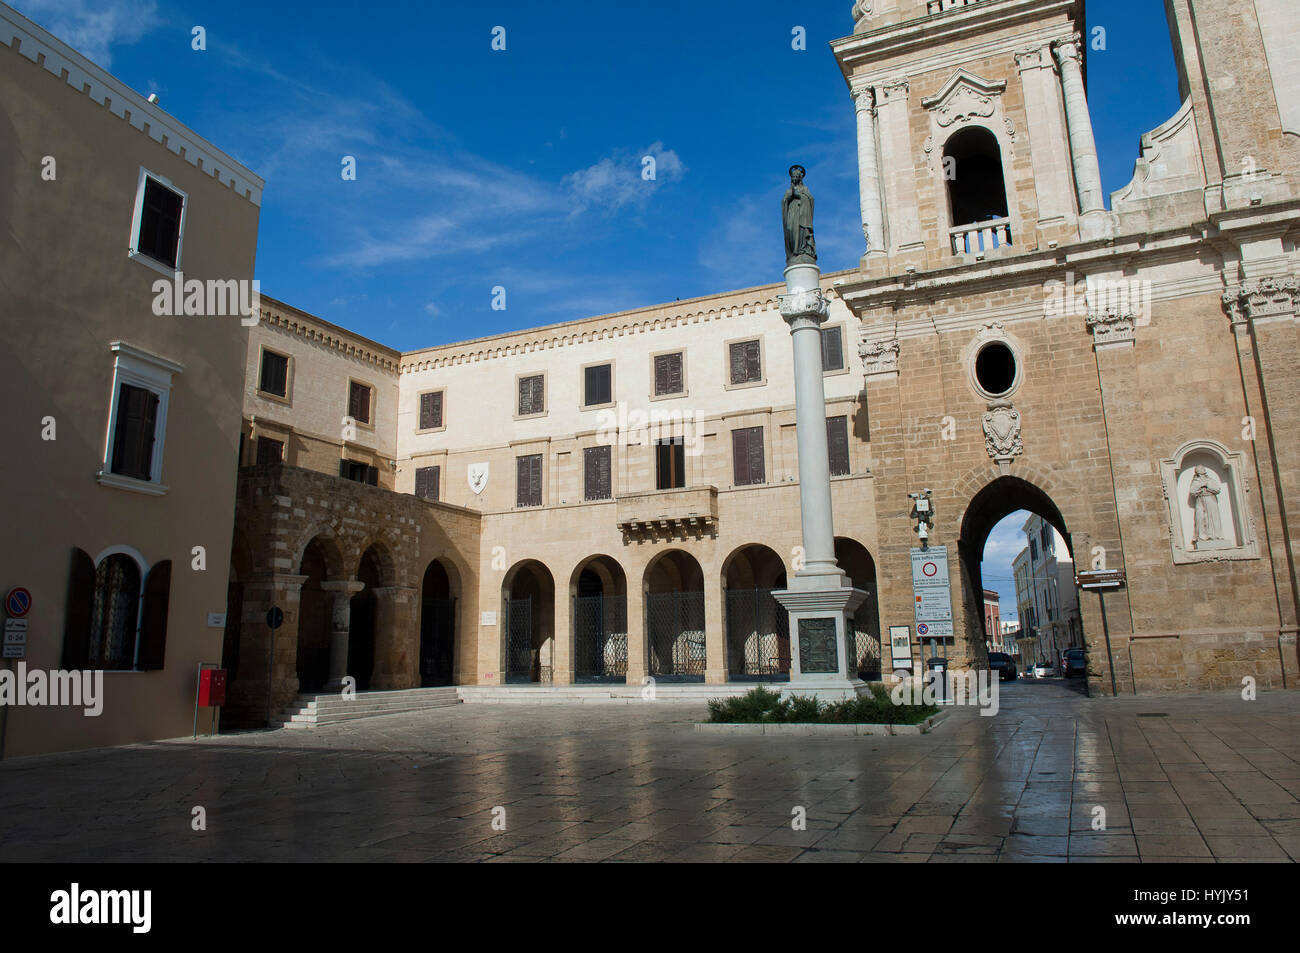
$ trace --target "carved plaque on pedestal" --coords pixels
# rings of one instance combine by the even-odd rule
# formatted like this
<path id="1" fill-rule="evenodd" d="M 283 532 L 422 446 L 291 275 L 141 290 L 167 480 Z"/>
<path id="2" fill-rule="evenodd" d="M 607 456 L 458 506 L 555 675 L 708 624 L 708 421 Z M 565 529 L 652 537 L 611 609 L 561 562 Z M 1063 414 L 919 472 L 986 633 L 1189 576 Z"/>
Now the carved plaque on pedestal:
<path id="1" fill-rule="evenodd" d="M 804 618 L 798 620 L 799 656 L 799 667 L 802 674 L 835 674 L 839 672 L 835 617 L 825 618 Z"/>

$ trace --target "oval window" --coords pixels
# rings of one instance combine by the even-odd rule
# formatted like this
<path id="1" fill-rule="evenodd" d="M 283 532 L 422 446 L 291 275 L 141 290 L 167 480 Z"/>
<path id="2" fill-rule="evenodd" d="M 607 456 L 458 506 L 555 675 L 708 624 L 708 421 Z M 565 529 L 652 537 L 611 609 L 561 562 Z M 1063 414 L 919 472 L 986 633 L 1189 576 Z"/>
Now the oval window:
<path id="1" fill-rule="evenodd" d="M 1005 395 L 1012 390 L 1016 382 L 1017 370 L 1016 358 L 1010 347 L 998 340 L 985 345 L 977 354 L 974 369 L 975 379 L 980 388 L 988 394 L 995 397 Z"/>

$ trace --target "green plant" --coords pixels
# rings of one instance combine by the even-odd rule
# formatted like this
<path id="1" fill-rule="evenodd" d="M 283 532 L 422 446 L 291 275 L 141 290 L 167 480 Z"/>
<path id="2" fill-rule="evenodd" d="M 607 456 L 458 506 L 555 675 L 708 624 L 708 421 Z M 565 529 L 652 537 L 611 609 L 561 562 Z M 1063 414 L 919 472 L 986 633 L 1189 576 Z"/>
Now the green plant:
<path id="1" fill-rule="evenodd" d="M 815 697 L 795 695 L 785 698 L 777 691 L 759 685 L 742 696 L 708 700 L 711 723 L 820 723 L 843 724 L 917 724 L 940 710 L 934 705 L 896 705 L 888 690 L 879 685 L 872 685 L 870 694 L 826 704 Z"/>

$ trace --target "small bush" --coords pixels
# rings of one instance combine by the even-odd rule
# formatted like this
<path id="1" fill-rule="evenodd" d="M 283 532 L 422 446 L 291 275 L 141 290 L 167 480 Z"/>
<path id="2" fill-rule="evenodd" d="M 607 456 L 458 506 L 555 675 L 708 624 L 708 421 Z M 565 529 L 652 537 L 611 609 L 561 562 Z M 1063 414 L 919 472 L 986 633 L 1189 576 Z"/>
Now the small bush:
<path id="1" fill-rule="evenodd" d="M 934 705 L 897 705 L 883 686 L 871 685 L 871 694 L 825 704 L 815 697 L 794 695 L 784 699 L 779 692 L 759 686 L 742 696 L 710 699 L 708 705 L 711 723 L 819 723 L 842 724 L 917 724 L 940 710 Z"/>

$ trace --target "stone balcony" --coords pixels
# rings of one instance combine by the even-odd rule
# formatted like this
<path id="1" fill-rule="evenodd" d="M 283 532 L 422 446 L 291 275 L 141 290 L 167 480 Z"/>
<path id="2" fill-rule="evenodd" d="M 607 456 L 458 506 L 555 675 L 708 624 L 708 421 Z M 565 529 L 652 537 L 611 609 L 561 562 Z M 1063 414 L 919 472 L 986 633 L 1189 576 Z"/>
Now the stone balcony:
<path id="1" fill-rule="evenodd" d="M 626 494 L 617 497 L 616 519 L 625 541 L 648 541 L 692 538 L 699 539 L 706 535 L 716 535 L 718 515 L 717 488 L 710 485 Z"/>
<path id="2" fill-rule="evenodd" d="M 1002 218 L 958 226 L 949 230 L 952 251 L 953 255 L 974 256 L 978 259 L 1002 249 L 1009 248 L 1013 245 L 1009 218 Z"/>

